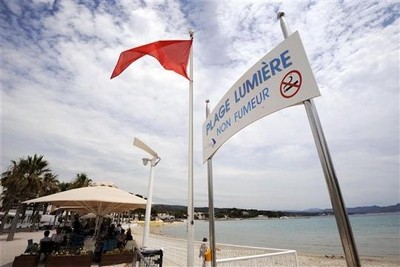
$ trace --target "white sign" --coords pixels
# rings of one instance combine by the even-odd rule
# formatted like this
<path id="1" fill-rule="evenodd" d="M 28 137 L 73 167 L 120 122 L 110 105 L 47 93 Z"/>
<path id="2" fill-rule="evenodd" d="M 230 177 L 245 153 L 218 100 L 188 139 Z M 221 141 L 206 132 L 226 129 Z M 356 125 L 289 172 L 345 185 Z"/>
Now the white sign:
<path id="1" fill-rule="evenodd" d="M 251 68 L 236 82 L 219 102 L 203 124 L 203 162 L 206 162 L 217 150 L 220 146 L 236 133 L 248 125 L 265 116 L 279 110 L 302 102 L 306 100 L 320 95 L 320 93 L 313 74 L 298 32 L 295 32 L 262 58 Z"/>

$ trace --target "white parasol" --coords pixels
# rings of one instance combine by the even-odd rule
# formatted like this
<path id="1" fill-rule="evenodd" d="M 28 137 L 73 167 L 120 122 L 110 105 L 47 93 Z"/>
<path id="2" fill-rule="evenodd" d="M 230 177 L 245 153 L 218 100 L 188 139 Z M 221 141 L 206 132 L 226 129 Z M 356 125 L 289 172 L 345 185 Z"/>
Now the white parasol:
<path id="1" fill-rule="evenodd" d="M 103 217 L 110 213 L 127 211 L 139 208 L 145 208 L 147 201 L 144 199 L 114 187 L 106 186 L 91 186 L 69 190 L 38 198 L 25 201 L 22 203 L 31 203 L 46 202 L 59 207 L 75 207 L 71 210 L 77 209 L 86 213 L 91 213 Z"/>

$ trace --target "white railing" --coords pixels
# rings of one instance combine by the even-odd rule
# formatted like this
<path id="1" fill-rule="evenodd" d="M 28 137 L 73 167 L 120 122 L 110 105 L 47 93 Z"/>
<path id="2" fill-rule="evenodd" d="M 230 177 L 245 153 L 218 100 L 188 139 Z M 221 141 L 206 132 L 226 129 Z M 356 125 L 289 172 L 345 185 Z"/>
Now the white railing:
<path id="1" fill-rule="evenodd" d="M 261 266 L 284 267 L 298 267 L 297 254 L 295 250 L 290 250 L 270 248 L 265 248 L 224 244 L 217 244 L 217 267 L 224 266 Z M 163 249 L 163 266 L 187 266 L 187 240 L 167 237 L 158 235 L 150 235 L 148 242 L 149 249 Z M 195 258 L 194 260 L 195 266 L 201 266 L 201 260 L 198 256 L 198 252 L 201 244 L 201 242 L 195 242 Z"/>
<path id="2" fill-rule="evenodd" d="M 217 266 L 251 266 L 296 267 L 298 266 L 297 255 L 296 250 L 290 250 L 270 248 L 265 248 L 245 246 L 234 245 L 226 244 L 217 244 Z"/>

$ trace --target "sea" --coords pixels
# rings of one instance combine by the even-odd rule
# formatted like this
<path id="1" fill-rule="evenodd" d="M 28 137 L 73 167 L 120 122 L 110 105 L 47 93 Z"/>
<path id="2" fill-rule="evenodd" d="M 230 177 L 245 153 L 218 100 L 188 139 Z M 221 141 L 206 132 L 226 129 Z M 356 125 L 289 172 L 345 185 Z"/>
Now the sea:
<path id="1" fill-rule="evenodd" d="M 293 249 L 300 253 L 309 254 L 340 255 L 344 255 L 342 246 L 336 221 L 334 216 L 313 216 L 311 217 L 305 217 L 274 219 L 252 219 L 230 220 L 215 221 L 215 237 L 216 243 L 230 244 L 259 247 L 289 249 Z M 400 259 L 400 213 L 386 213 L 378 214 L 348 215 L 359 256 L 380 256 Z M 168 224 L 159 229 L 159 234 L 172 237 L 186 239 L 187 231 L 187 224 Z M 196 241 L 200 241 L 204 237 L 209 237 L 209 225 L 208 221 L 195 220 L 194 228 Z"/>

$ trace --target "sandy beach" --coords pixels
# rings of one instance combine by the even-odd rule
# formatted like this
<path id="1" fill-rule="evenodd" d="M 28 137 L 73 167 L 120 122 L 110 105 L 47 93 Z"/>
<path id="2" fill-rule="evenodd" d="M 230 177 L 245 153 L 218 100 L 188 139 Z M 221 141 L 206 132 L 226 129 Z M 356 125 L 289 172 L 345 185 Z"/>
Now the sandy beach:
<path id="1" fill-rule="evenodd" d="M 0 235 L 1 252 L 0 267 L 11 267 L 15 256 L 18 256 L 23 253 L 27 245 L 27 240 L 32 238 L 34 242 L 38 242 L 43 236 L 43 231 L 39 231 L 37 232 L 22 232 L 16 233 L 13 241 L 6 241 L 7 234 Z M 298 262 L 299 266 L 310 266 L 321 267 L 319 266 L 334 267 L 347 266 L 344 257 L 329 255 L 309 255 L 298 253 Z M 369 267 L 393 267 L 400 266 L 400 259 L 381 257 L 361 257 L 362 266 Z M 140 242 L 141 238 L 141 229 L 134 229 L 135 236 L 139 244 Z M 172 265 L 168 265 L 168 255 L 164 255 L 164 262 L 163 266 L 174 266 Z M 91 266 L 97 266 L 96 264 Z"/>
<path id="2" fill-rule="evenodd" d="M 344 256 L 323 255 L 308 255 L 299 253 L 297 254 L 299 266 L 310 266 L 323 267 L 321 266 L 328 267 L 347 267 L 346 261 Z M 360 257 L 361 265 L 364 267 L 393 267 L 400 266 L 400 259 L 389 258 L 381 257 Z"/>

